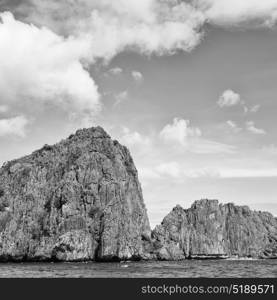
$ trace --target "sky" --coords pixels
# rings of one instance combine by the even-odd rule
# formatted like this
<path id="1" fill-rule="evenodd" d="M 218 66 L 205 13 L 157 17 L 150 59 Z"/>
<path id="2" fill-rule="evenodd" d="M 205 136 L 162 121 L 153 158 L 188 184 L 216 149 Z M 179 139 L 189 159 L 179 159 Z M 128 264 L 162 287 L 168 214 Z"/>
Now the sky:
<path id="1" fill-rule="evenodd" d="M 100 125 L 113 137 L 129 148 L 136 164 L 150 220 L 152 226 L 160 223 L 165 215 L 178 203 L 187 209 L 194 200 L 203 198 L 216 199 L 223 203 L 232 202 L 239 205 L 247 205 L 256 210 L 267 210 L 277 216 L 276 186 L 277 182 L 277 132 L 276 128 L 277 62 L 277 0 L 198 0 L 100 0 L 35 0 L 0 1 L 0 163 L 28 154 L 46 144 L 53 144 L 80 128 Z"/>

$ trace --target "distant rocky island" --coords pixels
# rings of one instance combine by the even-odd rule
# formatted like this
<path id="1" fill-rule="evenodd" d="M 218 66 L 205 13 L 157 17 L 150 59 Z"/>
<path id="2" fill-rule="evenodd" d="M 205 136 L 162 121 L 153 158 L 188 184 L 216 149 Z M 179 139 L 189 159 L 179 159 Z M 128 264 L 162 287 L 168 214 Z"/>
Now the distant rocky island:
<path id="1" fill-rule="evenodd" d="M 219 204 L 217 200 L 196 200 L 189 209 L 184 209 L 180 206 L 176 206 L 153 231 L 151 231 L 136 168 L 128 149 L 114 140 L 100 127 L 79 130 L 66 139 L 52 146 L 47 145 L 27 156 L 5 163 L 0 170 L 0 261 L 84 261 L 155 260 L 172 260 L 218 258 L 277 258 L 277 220 L 271 213 L 251 211 L 247 206 L 236 206 L 232 204 Z"/>
<path id="2" fill-rule="evenodd" d="M 156 242 L 159 248 L 156 253 L 158 259 L 173 260 L 188 258 L 247 258 L 277 258 L 277 219 L 271 214 L 267 212 L 260 212 L 252 211 L 246 206 L 236 206 L 232 203 L 224 204 L 219 204 L 217 200 L 204 200 L 195 201 L 189 209 L 184 209 L 180 206 L 176 206 L 152 232 L 152 237 Z"/>

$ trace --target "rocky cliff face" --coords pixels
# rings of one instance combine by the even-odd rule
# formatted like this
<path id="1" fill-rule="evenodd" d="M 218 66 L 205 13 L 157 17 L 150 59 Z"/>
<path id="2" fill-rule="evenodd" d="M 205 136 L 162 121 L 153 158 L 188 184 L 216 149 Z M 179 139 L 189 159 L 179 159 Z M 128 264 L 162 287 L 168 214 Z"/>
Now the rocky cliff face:
<path id="1" fill-rule="evenodd" d="M 158 259 L 174 260 L 188 258 L 215 258 L 236 256 L 241 257 L 266 258 L 277 258 L 277 220 L 269 213 L 252 211 L 246 206 L 236 206 L 232 203 L 223 205 L 219 204 L 217 200 L 201 200 L 196 202 L 188 209 L 184 209 L 180 206 L 176 206 L 164 219 L 162 223 L 155 228 L 152 234 L 153 239 L 152 252 L 156 255 Z"/>
<path id="2" fill-rule="evenodd" d="M 63 260 L 67 261 L 128 259 L 145 258 L 149 257 L 144 252 L 143 245 L 150 235 L 149 223 L 135 166 L 127 148 L 112 140 L 102 128 L 98 127 L 78 131 L 67 139 L 53 146 L 46 145 L 41 149 L 28 156 L 6 163 L 0 170 L 0 260 Z"/>
<path id="3" fill-rule="evenodd" d="M 41 149 L 28 156 L 6 163 L 0 170 L 0 261 L 7 260 L 21 261 L 26 260 L 52 260 L 73 261 L 96 260 L 155 259 L 177 260 L 188 258 L 220 258 L 234 256 L 260 258 L 277 258 L 277 220 L 269 213 L 251 211 L 248 207 L 231 204 L 220 205 L 217 200 L 197 200 L 188 210 L 177 205 L 151 233 L 149 223 L 135 166 L 127 148 L 112 140 L 101 127 L 79 130 L 68 138 L 53 146 L 46 145 Z"/>

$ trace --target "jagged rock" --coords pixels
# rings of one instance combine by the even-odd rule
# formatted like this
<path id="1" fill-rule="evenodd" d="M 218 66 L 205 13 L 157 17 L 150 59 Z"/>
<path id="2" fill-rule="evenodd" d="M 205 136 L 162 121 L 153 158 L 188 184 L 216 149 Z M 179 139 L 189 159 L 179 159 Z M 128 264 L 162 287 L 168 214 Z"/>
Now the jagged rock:
<path id="1" fill-rule="evenodd" d="M 46 145 L 41 149 L 28 156 L 6 163 L 0 170 L 0 260 L 61 260 L 65 261 L 131 259 L 148 258 L 149 254 L 144 251 L 144 238 L 150 236 L 150 227 L 135 166 L 127 148 L 112 140 L 106 132 L 100 127 L 79 130 L 68 138 L 53 146 Z"/>
<path id="2" fill-rule="evenodd" d="M 153 242 L 157 245 L 153 251 L 158 259 L 177 260 L 183 258 L 224 258 L 233 256 L 240 257 L 265 258 L 277 258 L 277 220 L 269 213 L 252 211 L 246 206 L 236 206 L 231 203 L 223 205 L 219 204 L 217 200 L 205 200 L 195 201 L 191 208 L 185 209 L 178 205 L 164 218 L 163 222 L 154 229 L 152 233 Z"/>
<path id="3" fill-rule="evenodd" d="M 188 210 L 177 205 L 151 233 L 149 223 L 135 166 L 127 148 L 112 140 L 101 127 L 79 130 L 68 138 L 53 146 L 46 145 L 41 149 L 28 156 L 5 163 L 0 170 L 0 260 L 12 260 L 16 261 L 31 260 L 53 260 L 68 261 L 101 260 L 106 261 L 132 259 L 180 260 L 187 258 L 224 258 L 234 256 L 260 258 L 277 258 L 277 220 L 269 213 L 251 211 L 247 206 L 236 206 L 230 203 L 223 205 L 216 200 L 197 200 Z"/>

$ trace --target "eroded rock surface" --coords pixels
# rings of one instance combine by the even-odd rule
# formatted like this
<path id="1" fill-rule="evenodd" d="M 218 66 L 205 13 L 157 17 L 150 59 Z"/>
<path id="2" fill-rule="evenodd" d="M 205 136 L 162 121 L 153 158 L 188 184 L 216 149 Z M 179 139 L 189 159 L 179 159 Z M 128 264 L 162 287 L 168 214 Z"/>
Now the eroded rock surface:
<path id="1" fill-rule="evenodd" d="M 236 206 L 231 203 L 223 205 L 219 204 L 217 200 L 204 200 L 197 201 L 188 209 L 184 209 L 180 206 L 176 206 L 153 231 L 152 236 L 154 242 L 152 252 L 156 253 L 157 259 L 174 260 L 189 258 L 223 258 L 230 257 L 277 258 L 277 220 L 269 213 L 252 211 L 246 206 Z"/>
<path id="2" fill-rule="evenodd" d="M 127 148 L 112 140 L 106 132 L 100 127 L 79 130 L 68 138 L 53 146 L 46 145 L 41 149 L 28 156 L 6 163 L 0 170 L 0 260 L 61 260 L 68 261 L 91 260 L 137 259 L 149 257 L 143 248 L 144 241 L 150 238 L 150 227 L 135 166 Z"/>
<path id="3" fill-rule="evenodd" d="M 151 233 L 148 218 L 136 169 L 128 149 L 112 139 L 101 127 L 87 129 L 79 130 L 68 138 L 53 146 L 46 145 L 41 149 L 28 156 L 5 163 L 0 170 L 0 261 L 49 260 L 72 261 L 97 260 L 111 261 L 116 260 L 141 259 L 179 260 L 189 258 L 221 258 L 232 257 L 277 258 L 277 220 L 270 213 L 251 211 L 247 206 L 236 206 L 232 203 L 223 205 L 216 200 L 197 200 L 188 210 L 177 205 Z"/>

